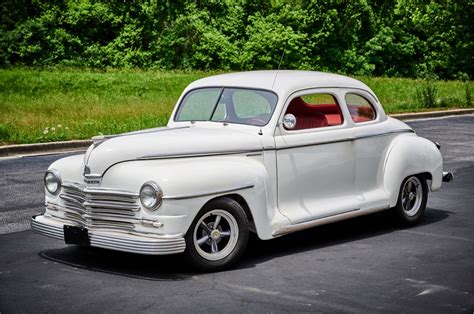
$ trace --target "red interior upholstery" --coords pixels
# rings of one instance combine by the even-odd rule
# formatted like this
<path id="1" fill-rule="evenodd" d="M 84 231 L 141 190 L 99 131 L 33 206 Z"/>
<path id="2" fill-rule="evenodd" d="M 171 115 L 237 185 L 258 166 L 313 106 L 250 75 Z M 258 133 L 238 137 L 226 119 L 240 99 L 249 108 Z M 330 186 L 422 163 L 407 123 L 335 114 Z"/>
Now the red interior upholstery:
<path id="1" fill-rule="evenodd" d="M 323 127 L 325 126 L 338 125 L 342 124 L 342 114 L 338 105 L 336 104 L 325 104 L 311 105 L 306 103 L 300 96 L 292 100 L 288 106 L 287 113 L 293 114 L 296 118 L 296 126 L 294 130 Z"/>
<path id="2" fill-rule="evenodd" d="M 373 108 L 369 105 L 361 106 L 348 104 L 348 108 L 352 118 L 354 122 L 363 122 L 370 121 L 375 119 L 375 113 Z"/>
<path id="3" fill-rule="evenodd" d="M 371 121 L 372 119 L 366 117 L 360 116 L 352 116 L 353 121 L 357 123 L 358 122 L 362 122 Z"/>

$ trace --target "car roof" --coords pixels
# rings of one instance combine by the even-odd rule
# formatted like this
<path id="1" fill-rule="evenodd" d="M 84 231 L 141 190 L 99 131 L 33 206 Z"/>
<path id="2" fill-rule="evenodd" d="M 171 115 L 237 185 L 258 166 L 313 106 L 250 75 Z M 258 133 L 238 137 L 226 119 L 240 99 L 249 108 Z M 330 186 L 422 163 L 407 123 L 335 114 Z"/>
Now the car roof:
<path id="1" fill-rule="evenodd" d="M 363 89 L 369 92 L 375 96 L 371 89 L 365 84 L 358 80 L 346 76 L 329 73 L 313 71 L 283 70 L 270 70 L 266 71 L 258 71 L 238 72 L 211 76 L 195 81 L 188 86 L 187 90 L 198 88 L 214 86 L 239 87 L 264 89 L 273 91 L 279 95 L 287 95 L 299 90 L 314 88 L 328 88 L 335 87 Z"/>

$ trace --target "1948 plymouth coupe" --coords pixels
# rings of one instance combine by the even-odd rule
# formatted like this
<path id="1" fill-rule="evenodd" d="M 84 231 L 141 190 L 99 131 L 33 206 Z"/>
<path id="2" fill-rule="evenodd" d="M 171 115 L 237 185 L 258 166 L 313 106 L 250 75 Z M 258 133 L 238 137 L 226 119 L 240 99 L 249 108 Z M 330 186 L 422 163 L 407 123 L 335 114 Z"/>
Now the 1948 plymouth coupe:
<path id="1" fill-rule="evenodd" d="M 399 224 L 412 225 L 419 222 L 425 210 L 429 190 L 435 191 L 452 179 L 452 173 L 443 172 L 443 163 L 438 144 L 418 136 L 404 123 L 386 116 L 380 102 L 370 88 L 358 80 L 334 74 L 305 71 L 256 71 L 212 76 L 191 83 L 183 92 L 166 127 L 110 136 L 95 137 L 85 154 L 67 157 L 54 162 L 44 176 L 46 200 L 44 214 L 31 218 L 32 229 L 44 235 L 64 240 L 66 244 L 75 244 L 150 255 L 183 253 L 200 270 L 217 270 L 232 265 L 244 252 L 250 232 L 255 232 L 260 239 L 266 240 L 307 228 L 388 209 Z"/>

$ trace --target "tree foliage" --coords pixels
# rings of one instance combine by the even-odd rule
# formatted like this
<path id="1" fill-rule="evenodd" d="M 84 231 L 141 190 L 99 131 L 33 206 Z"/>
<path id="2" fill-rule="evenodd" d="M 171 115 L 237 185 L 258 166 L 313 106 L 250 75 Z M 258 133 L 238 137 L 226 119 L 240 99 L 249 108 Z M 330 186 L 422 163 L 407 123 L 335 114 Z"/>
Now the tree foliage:
<path id="1" fill-rule="evenodd" d="M 269 69 L 277 67 L 284 52 L 283 68 L 324 70 L 351 74 L 447 78 L 472 77 L 474 60 L 473 18 L 474 4 L 472 0 L 459 1 L 449 0 L 387 0 L 383 1 L 367 0 L 270 0 L 209 0 L 201 1 L 179 0 L 94 1 L 90 0 L 4 0 L 0 5 L 2 17 L 0 24 L 0 66 L 29 65 L 39 66 L 60 65 L 97 68 L 112 67 L 149 67 L 165 69 L 211 69 L 234 70 Z"/>

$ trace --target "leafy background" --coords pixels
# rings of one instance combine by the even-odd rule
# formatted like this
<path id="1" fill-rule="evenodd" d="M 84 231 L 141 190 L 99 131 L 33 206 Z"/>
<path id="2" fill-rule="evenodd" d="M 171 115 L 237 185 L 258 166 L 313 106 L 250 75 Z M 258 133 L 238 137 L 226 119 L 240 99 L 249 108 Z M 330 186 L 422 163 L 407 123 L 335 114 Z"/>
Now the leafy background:
<path id="1" fill-rule="evenodd" d="M 49 0 L 3 0 L 0 5 L 2 16 L 0 30 L 0 66 L 20 65 L 35 66 L 61 65 L 71 67 L 104 68 L 108 67 L 201 70 L 244 70 L 277 68 L 283 50 L 285 54 L 282 68 L 313 69 L 357 75 L 420 77 L 451 79 L 473 78 L 473 20 L 474 2 L 470 0 L 458 1 L 385 0 L 273 1 L 260 0 L 188 1 L 184 0 L 146 1 L 71 1 Z"/>

